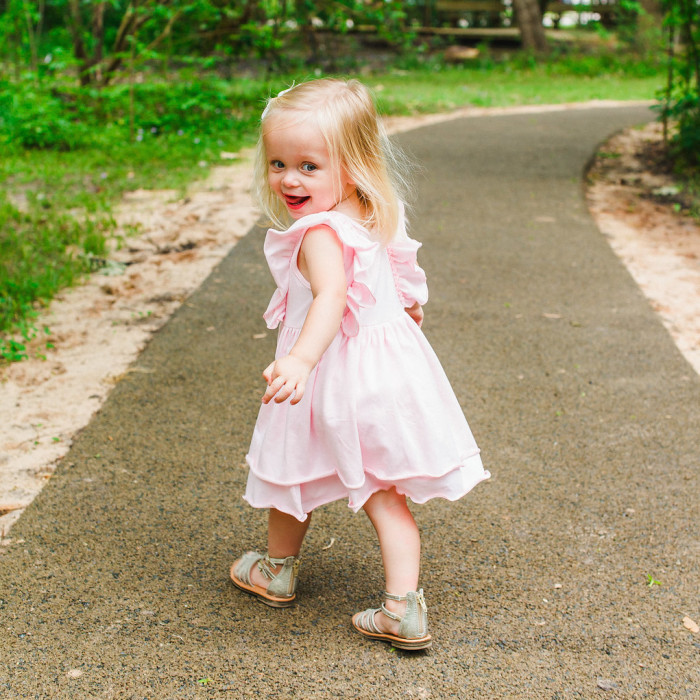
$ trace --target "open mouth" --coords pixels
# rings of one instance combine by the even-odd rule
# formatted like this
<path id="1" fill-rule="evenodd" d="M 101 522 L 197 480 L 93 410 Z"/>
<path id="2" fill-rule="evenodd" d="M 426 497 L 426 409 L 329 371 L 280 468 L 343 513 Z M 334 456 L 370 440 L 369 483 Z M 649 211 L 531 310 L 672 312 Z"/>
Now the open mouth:
<path id="1" fill-rule="evenodd" d="M 285 202 L 288 208 L 295 210 L 300 209 L 306 202 L 310 197 L 308 196 L 296 196 L 285 194 L 284 196 Z"/>

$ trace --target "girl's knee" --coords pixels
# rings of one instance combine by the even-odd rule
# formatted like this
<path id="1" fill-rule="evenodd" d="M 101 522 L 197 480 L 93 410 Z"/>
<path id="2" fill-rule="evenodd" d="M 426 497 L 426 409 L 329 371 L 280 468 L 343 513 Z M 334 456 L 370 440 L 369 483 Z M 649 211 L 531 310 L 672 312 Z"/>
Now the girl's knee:
<path id="1" fill-rule="evenodd" d="M 396 489 L 393 486 L 392 489 L 375 492 L 367 501 L 364 506 L 364 510 L 371 519 L 389 517 L 407 517 L 412 518 L 406 499 L 405 495 L 397 493 Z"/>

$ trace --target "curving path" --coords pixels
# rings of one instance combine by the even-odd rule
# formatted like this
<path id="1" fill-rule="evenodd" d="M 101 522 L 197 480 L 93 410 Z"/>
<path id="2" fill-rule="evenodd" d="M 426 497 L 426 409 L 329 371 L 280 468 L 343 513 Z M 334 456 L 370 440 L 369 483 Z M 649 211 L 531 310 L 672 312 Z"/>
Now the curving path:
<path id="1" fill-rule="evenodd" d="M 0 698 L 595 698 L 691 698 L 700 688 L 700 636 L 683 625 L 684 616 L 700 622 L 698 523 L 700 383 L 594 225 L 582 199 L 581 174 L 595 147 L 615 130 L 651 119 L 647 109 L 627 107 L 455 120 L 404 134 L 399 139 L 423 163 L 412 234 L 426 243 L 421 258 L 432 286 L 425 329 L 453 381 L 494 478 L 457 504 L 436 501 L 415 509 L 424 535 L 424 577 L 435 643 L 429 652 L 413 657 L 361 639 L 348 624 L 352 612 L 377 602 L 382 580 L 379 553 L 367 520 L 336 503 L 317 512 L 305 550 L 299 605 L 288 611 L 268 609 L 227 585 L 228 567 L 235 555 L 264 541 L 265 517 L 243 504 L 244 458 L 261 390 L 260 372 L 273 352 L 274 338 L 259 318 L 273 289 L 261 253 L 262 230 L 252 231 L 152 341 L 65 458 L 51 482 L 12 529 L 13 544 L 0 558 Z"/>

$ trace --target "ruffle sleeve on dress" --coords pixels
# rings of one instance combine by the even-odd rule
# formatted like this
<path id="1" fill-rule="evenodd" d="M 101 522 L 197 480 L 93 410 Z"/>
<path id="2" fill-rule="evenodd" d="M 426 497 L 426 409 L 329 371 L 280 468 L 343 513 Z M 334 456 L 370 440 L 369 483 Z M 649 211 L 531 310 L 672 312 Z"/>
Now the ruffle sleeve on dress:
<path id="1" fill-rule="evenodd" d="M 304 217 L 293 224 L 285 232 L 270 228 L 265 239 L 264 252 L 277 288 L 263 316 L 269 329 L 274 329 L 285 319 L 290 278 L 304 235 L 310 228 L 325 224 L 335 231 L 343 245 L 343 254 L 347 283 L 347 299 L 341 327 L 344 334 L 351 337 L 357 335 L 359 328 L 359 312 L 362 307 L 375 306 L 376 300 L 370 288 L 372 284 L 370 270 L 380 249 L 380 244 L 369 239 L 364 229 L 348 217 L 337 212 L 323 212 Z"/>
<path id="2" fill-rule="evenodd" d="M 406 238 L 397 242 L 393 242 L 388 246 L 387 251 L 397 291 L 403 306 L 407 308 L 413 306 L 416 302 L 423 305 L 428 301 L 428 290 L 425 272 L 417 263 L 417 252 L 422 244 L 410 238 Z"/>

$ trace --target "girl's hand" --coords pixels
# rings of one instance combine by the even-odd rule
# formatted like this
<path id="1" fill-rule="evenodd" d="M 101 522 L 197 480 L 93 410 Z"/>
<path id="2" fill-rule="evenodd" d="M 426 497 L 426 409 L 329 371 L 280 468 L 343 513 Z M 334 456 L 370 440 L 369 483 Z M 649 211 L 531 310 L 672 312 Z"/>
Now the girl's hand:
<path id="1" fill-rule="evenodd" d="M 419 327 L 421 327 L 423 322 L 424 317 L 424 313 L 421 305 L 417 301 L 414 305 L 405 309 L 406 313 L 414 320 Z"/>
<path id="2" fill-rule="evenodd" d="M 304 394 L 306 383 L 313 366 L 303 360 L 292 355 L 286 355 L 273 362 L 264 370 L 263 374 L 268 386 L 262 398 L 262 402 L 267 405 L 274 396 L 275 403 L 282 403 L 294 394 L 290 403 L 294 405 L 300 402 Z"/>

